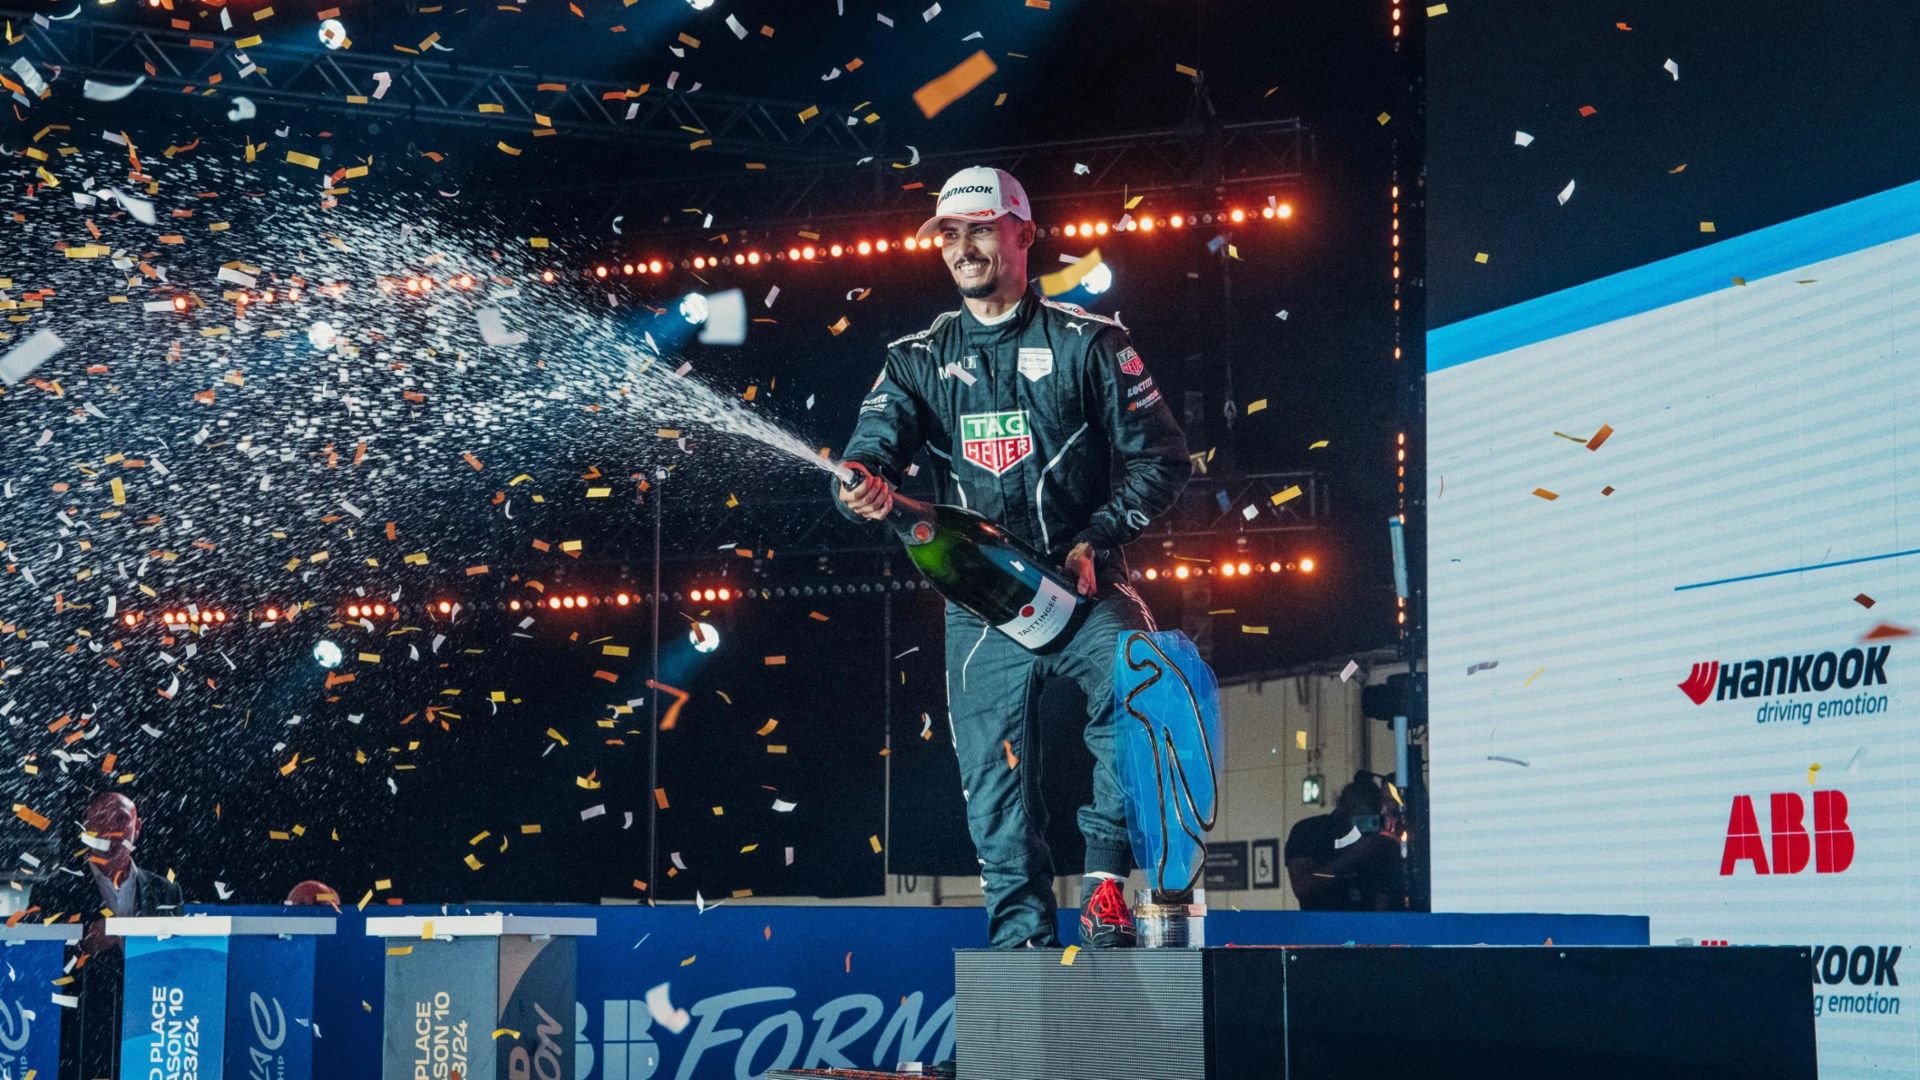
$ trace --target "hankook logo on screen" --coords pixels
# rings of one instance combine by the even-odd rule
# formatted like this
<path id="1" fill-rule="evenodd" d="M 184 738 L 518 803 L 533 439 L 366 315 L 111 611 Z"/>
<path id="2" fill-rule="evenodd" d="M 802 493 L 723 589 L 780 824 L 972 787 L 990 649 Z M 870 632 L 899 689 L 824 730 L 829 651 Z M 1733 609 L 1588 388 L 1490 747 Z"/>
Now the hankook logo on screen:
<path id="1" fill-rule="evenodd" d="M 1756 708 L 1755 722 L 1762 725 L 1782 723 L 1810 724 L 1813 720 L 1882 713 L 1888 709 L 1889 695 L 1870 691 L 1888 684 L 1886 665 L 1892 646 L 1868 646 L 1731 662 L 1713 661 L 1696 662 L 1678 687 L 1695 705 L 1744 699 L 1763 699 Z M 1797 700 L 1795 695 L 1807 695 L 1809 700 Z M 1850 695 L 1834 693 L 1838 691 L 1857 691 Z"/>

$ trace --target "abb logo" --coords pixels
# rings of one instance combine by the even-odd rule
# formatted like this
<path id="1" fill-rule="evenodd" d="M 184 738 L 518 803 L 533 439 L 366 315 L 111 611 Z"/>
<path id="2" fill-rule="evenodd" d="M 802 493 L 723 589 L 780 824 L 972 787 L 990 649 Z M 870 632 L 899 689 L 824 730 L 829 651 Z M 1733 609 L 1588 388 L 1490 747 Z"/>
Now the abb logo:
<path id="1" fill-rule="evenodd" d="M 1740 862 L 1751 861 L 1756 875 L 1796 874 L 1805 869 L 1811 857 L 1816 873 L 1842 873 L 1852 864 L 1856 843 L 1847 822 L 1848 804 L 1845 795 L 1837 790 L 1813 791 L 1811 838 L 1805 826 L 1805 803 L 1798 792 L 1770 794 L 1771 860 L 1755 814 L 1752 797 L 1740 794 L 1733 799 L 1720 872 L 1721 876 L 1731 876 Z"/>

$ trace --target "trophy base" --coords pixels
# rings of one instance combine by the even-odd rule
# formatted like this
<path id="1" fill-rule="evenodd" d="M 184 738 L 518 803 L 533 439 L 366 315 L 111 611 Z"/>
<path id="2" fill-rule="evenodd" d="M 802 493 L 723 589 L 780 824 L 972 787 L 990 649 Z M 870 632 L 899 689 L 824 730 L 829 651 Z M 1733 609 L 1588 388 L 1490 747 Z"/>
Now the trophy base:
<path id="1" fill-rule="evenodd" d="M 1133 908 L 1139 946 L 1143 948 L 1197 948 L 1205 945 L 1205 918 L 1207 910 L 1204 889 L 1182 894 L 1172 894 L 1143 889 L 1139 902 Z"/>

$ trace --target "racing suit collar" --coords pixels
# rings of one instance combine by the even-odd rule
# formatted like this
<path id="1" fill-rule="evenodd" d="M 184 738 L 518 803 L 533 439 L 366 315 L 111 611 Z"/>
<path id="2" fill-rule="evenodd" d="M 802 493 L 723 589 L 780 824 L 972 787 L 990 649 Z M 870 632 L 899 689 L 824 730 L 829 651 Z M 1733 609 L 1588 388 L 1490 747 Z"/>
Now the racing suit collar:
<path id="1" fill-rule="evenodd" d="M 1039 303 L 1034 293 L 1030 288 L 1023 296 L 1012 318 L 990 326 L 983 324 L 963 303 L 961 311 L 962 325 L 967 339 L 988 342 L 1004 341 L 1016 337 L 1024 331 Z"/>

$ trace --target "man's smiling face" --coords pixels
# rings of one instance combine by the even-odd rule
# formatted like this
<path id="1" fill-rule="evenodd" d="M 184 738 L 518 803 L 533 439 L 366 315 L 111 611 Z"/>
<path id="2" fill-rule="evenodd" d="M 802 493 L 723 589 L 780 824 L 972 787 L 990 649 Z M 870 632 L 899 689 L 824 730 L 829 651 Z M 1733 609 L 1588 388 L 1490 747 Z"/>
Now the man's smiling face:
<path id="1" fill-rule="evenodd" d="M 984 299 L 995 295 L 1007 282 L 1025 284 L 1028 251 L 1033 240 L 1033 226 L 1010 214 L 988 222 L 969 222 L 957 218 L 941 222 L 942 256 L 962 296 L 971 299 Z"/>

